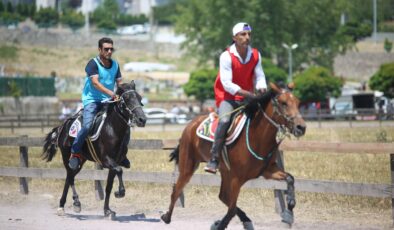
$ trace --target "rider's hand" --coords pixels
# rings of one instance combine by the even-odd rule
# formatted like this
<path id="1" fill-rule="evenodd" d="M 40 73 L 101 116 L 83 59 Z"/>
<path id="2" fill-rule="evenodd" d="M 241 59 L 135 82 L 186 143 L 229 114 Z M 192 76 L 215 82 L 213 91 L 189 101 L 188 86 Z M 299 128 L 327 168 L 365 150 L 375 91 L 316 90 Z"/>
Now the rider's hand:
<path id="1" fill-rule="evenodd" d="M 113 94 L 111 97 L 112 100 L 114 101 L 118 101 L 119 99 L 119 95 Z"/>
<path id="2" fill-rule="evenodd" d="M 247 105 L 248 104 L 253 101 L 256 101 L 258 97 L 259 96 L 257 96 L 254 94 L 249 92 L 245 94 L 244 97 L 244 101 Z"/>

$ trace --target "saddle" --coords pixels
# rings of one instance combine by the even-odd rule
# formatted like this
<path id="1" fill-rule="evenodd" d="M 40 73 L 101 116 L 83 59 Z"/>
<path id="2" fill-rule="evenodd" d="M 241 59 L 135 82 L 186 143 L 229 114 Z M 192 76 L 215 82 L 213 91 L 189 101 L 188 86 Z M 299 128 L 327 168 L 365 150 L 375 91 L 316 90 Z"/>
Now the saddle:
<path id="1" fill-rule="evenodd" d="M 196 131 L 197 136 L 203 139 L 213 142 L 214 140 L 214 136 L 219 120 L 217 113 L 213 112 L 211 113 L 210 113 L 206 119 L 204 119 L 198 127 Z M 243 128 L 247 118 L 245 114 L 241 112 L 237 112 L 239 113 L 235 114 L 230 126 L 227 132 L 225 144 L 228 145 L 232 143 L 237 139 Z"/>
<path id="2" fill-rule="evenodd" d="M 88 133 L 89 136 L 91 141 L 96 141 L 99 136 L 106 117 L 107 116 L 106 109 L 107 108 L 103 108 L 100 112 L 98 112 L 94 118 L 93 124 L 91 128 Z M 81 109 L 78 113 L 74 115 L 71 119 L 75 119 L 72 124 L 69 130 L 69 136 L 76 138 L 78 134 L 79 131 L 81 130 L 83 118 L 83 109 Z"/>

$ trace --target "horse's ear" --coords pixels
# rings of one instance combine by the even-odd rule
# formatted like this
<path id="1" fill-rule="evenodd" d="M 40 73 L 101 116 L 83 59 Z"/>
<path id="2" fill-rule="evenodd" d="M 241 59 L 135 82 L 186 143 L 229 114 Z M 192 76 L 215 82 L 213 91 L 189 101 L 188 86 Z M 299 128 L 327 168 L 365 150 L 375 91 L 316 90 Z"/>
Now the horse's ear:
<path id="1" fill-rule="evenodd" d="M 281 91 L 279 87 L 274 83 L 270 82 L 269 84 L 271 89 L 276 93 L 279 94 Z"/>
<path id="2" fill-rule="evenodd" d="M 290 91 L 292 91 L 295 87 L 295 86 L 294 82 L 290 82 L 290 84 L 289 82 L 287 86 Z"/>
<path id="3" fill-rule="evenodd" d="M 131 80 L 130 84 L 133 90 L 134 88 L 135 90 L 135 84 L 134 80 Z"/>

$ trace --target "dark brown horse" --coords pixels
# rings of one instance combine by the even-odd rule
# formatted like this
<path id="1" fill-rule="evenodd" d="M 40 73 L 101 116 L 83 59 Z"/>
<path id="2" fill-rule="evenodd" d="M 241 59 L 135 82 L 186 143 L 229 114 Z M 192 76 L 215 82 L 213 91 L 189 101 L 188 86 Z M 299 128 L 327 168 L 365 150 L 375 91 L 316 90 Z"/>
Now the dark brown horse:
<path id="1" fill-rule="evenodd" d="M 293 222 L 293 215 L 292 210 L 295 206 L 294 179 L 290 174 L 280 169 L 276 163 L 276 155 L 278 146 L 281 142 L 277 140 L 277 133 L 282 134 L 288 132 L 297 137 L 304 135 L 306 128 L 305 122 L 298 111 L 299 101 L 291 92 L 293 85 L 283 88 L 281 88 L 274 84 L 270 84 L 270 90 L 254 101 L 247 104 L 244 110 L 248 117 L 246 124 L 240 135 L 236 141 L 227 147 L 230 169 L 226 167 L 221 156 L 219 168 L 221 176 L 221 184 L 219 198 L 228 208 L 226 215 L 219 221 L 217 221 L 213 224 L 211 229 L 225 229 L 233 217 L 237 215 L 243 223 L 245 229 L 253 229 L 252 222 L 242 210 L 237 205 L 237 199 L 242 185 L 249 180 L 261 176 L 267 179 L 281 180 L 285 180 L 288 186 L 287 195 L 287 209 L 282 215 L 283 221 L 291 225 Z M 196 135 L 196 130 L 198 126 L 207 116 L 199 116 L 186 126 L 177 147 L 170 155 L 172 161 L 175 159 L 179 169 L 179 176 L 172 193 L 169 209 L 161 218 L 167 224 L 171 222 L 171 218 L 175 203 L 182 191 L 184 187 L 189 181 L 200 162 L 206 162 L 210 157 L 209 152 L 212 143 L 202 139 Z"/>
<path id="2" fill-rule="evenodd" d="M 117 175 L 119 180 L 119 189 L 115 194 L 116 198 L 124 197 L 125 190 L 122 178 L 122 168 L 118 165 L 125 157 L 128 149 L 127 146 L 130 129 L 129 125 L 134 124 L 140 127 L 144 127 L 146 120 L 146 116 L 142 109 L 141 96 L 136 92 L 134 81 L 130 83 L 121 84 L 115 93 L 120 96 L 118 101 L 108 104 L 107 115 L 101 129 L 100 136 L 94 141 L 85 141 L 82 150 L 82 157 L 81 167 L 77 170 L 73 171 L 68 164 L 71 152 L 71 148 L 74 138 L 69 135 L 69 130 L 76 117 L 68 118 L 62 125 L 55 128 L 46 136 L 42 157 L 47 161 L 51 161 L 56 153 L 59 146 L 62 154 L 63 163 L 67 171 L 67 175 L 63 191 L 58 210 L 58 215 L 64 215 L 64 207 L 70 185 L 73 191 L 74 211 L 80 212 L 81 206 L 74 184 L 74 179 L 81 169 L 86 160 L 94 161 L 109 169 L 107 180 L 105 200 L 104 205 L 104 215 L 114 218 L 116 214 L 109 207 L 109 200 L 115 175 Z"/>

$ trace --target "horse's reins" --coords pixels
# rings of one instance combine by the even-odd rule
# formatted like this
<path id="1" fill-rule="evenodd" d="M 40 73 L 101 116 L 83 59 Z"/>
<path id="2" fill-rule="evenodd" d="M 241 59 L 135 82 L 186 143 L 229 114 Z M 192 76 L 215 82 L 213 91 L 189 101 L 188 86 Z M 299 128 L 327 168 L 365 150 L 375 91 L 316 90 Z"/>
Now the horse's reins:
<path id="1" fill-rule="evenodd" d="M 285 136 L 289 136 L 287 132 L 288 132 L 285 126 L 281 125 L 276 122 L 263 111 L 262 111 L 265 118 L 278 130 L 279 134 L 277 134 L 279 141 L 277 141 L 277 145 L 278 147 L 285 137 Z M 275 147 L 270 151 L 266 157 L 262 157 L 257 154 L 251 147 L 249 141 L 249 134 L 250 118 L 247 119 L 246 134 L 246 139 L 247 147 L 249 151 L 255 158 L 259 160 L 264 161 L 271 158 L 276 147 Z M 285 119 L 286 121 L 290 123 L 294 126 L 294 119 L 296 116 L 292 117 L 288 116 L 282 112 L 283 110 L 281 109 L 277 99 L 281 94 L 286 93 L 286 91 L 283 91 L 282 93 L 276 96 L 272 99 L 274 109 L 273 114 L 277 114 Z"/>
<path id="2" fill-rule="evenodd" d="M 130 109 L 127 105 L 123 98 L 124 94 L 128 93 L 135 92 L 135 90 L 128 90 L 124 92 L 120 95 L 120 96 L 118 100 L 108 101 L 108 103 L 114 103 L 120 101 L 120 104 L 124 105 L 126 111 L 132 116 L 131 120 L 127 120 L 122 116 L 122 108 L 119 108 L 119 104 L 116 104 L 116 108 L 118 108 L 119 112 L 117 113 L 121 114 L 119 117 L 129 126 L 132 127 L 135 122 L 134 118 L 135 118 L 133 111 L 138 108 L 139 108 L 143 107 L 140 105 L 136 105 L 132 108 Z"/>

